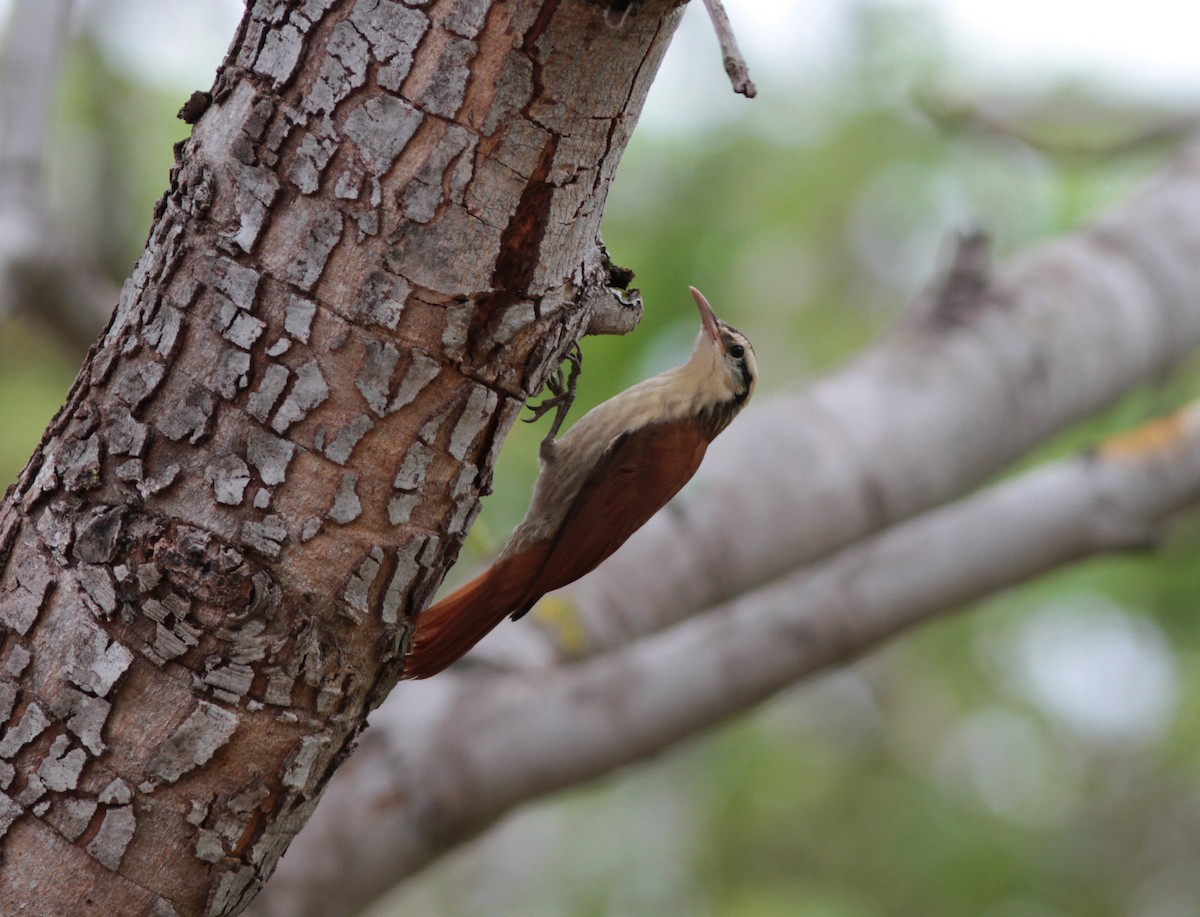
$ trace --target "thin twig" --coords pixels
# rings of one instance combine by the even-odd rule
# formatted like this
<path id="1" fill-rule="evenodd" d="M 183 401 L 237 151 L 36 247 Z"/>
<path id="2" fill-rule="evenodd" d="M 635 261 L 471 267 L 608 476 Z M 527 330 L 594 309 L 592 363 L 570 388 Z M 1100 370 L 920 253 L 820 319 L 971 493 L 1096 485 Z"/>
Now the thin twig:
<path id="1" fill-rule="evenodd" d="M 749 76 L 747 64 L 739 48 L 729 19 L 721 0 L 703 0 L 710 16 L 722 51 L 724 66 L 735 92 L 742 94 L 748 98 L 754 98 L 758 91 Z"/>

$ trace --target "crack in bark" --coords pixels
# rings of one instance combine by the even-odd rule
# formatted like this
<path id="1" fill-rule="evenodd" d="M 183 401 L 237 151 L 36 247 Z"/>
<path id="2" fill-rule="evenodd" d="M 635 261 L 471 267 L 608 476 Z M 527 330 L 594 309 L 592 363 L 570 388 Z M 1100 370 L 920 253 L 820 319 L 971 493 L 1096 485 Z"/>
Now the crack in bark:
<path id="1" fill-rule="evenodd" d="M 548 180 L 560 139 L 552 133 L 546 140 L 513 215 L 501 233 L 500 250 L 491 275 L 492 292 L 481 297 L 477 301 L 468 332 L 468 351 L 476 355 L 487 343 L 488 334 L 503 317 L 503 312 L 530 295 L 530 288 L 540 262 L 540 246 L 548 227 L 555 186 Z"/>

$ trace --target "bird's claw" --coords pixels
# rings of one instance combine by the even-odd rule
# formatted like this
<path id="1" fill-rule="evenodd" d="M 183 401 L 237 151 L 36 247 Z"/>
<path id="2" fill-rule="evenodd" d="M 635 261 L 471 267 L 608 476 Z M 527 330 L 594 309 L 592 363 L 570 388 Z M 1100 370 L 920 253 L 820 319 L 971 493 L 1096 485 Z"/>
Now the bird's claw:
<path id="1" fill-rule="evenodd" d="M 569 364 L 569 369 L 565 372 L 561 364 L 547 380 L 544 387 L 552 394 L 539 403 L 526 405 L 532 413 L 531 417 L 523 419 L 528 423 L 534 423 L 553 409 L 557 413 L 544 441 L 553 442 L 575 398 L 578 377 L 582 368 L 582 353 L 577 342 L 574 342 L 563 358 L 563 364 Z"/>

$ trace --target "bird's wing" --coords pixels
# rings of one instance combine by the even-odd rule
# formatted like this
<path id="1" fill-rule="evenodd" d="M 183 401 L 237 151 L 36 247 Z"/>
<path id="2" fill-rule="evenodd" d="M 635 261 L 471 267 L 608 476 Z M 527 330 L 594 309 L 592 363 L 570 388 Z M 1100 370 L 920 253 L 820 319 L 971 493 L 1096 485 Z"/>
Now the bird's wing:
<path id="1" fill-rule="evenodd" d="M 554 538 L 544 565 L 530 594 L 535 598 L 584 576 L 607 558 L 682 488 L 698 469 L 709 442 L 699 423 L 689 419 L 649 425 L 614 438 L 578 492 Z"/>

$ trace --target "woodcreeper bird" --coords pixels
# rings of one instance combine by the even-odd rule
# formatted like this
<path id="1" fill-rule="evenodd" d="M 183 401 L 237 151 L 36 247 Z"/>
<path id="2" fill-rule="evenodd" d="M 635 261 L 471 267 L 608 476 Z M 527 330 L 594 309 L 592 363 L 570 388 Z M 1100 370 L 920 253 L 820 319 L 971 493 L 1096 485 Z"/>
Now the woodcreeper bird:
<path id="1" fill-rule="evenodd" d="M 717 318 L 703 294 L 690 287 L 703 323 L 689 361 L 631 387 L 587 412 L 560 440 L 555 437 L 573 398 L 581 360 L 577 351 L 568 356 L 572 370 L 566 384 L 560 370 L 547 385 L 553 396 L 533 407 L 535 420 L 554 407 L 557 415 L 540 449 L 541 468 L 528 512 L 490 568 L 420 614 L 404 678 L 424 678 L 435 674 L 462 656 L 505 617 L 520 618 L 546 593 L 566 585 L 597 567 L 676 494 L 696 472 L 708 446 L 749 400 L 758 377 L 754 352 L 748 340 L 733 327 Z"/>

